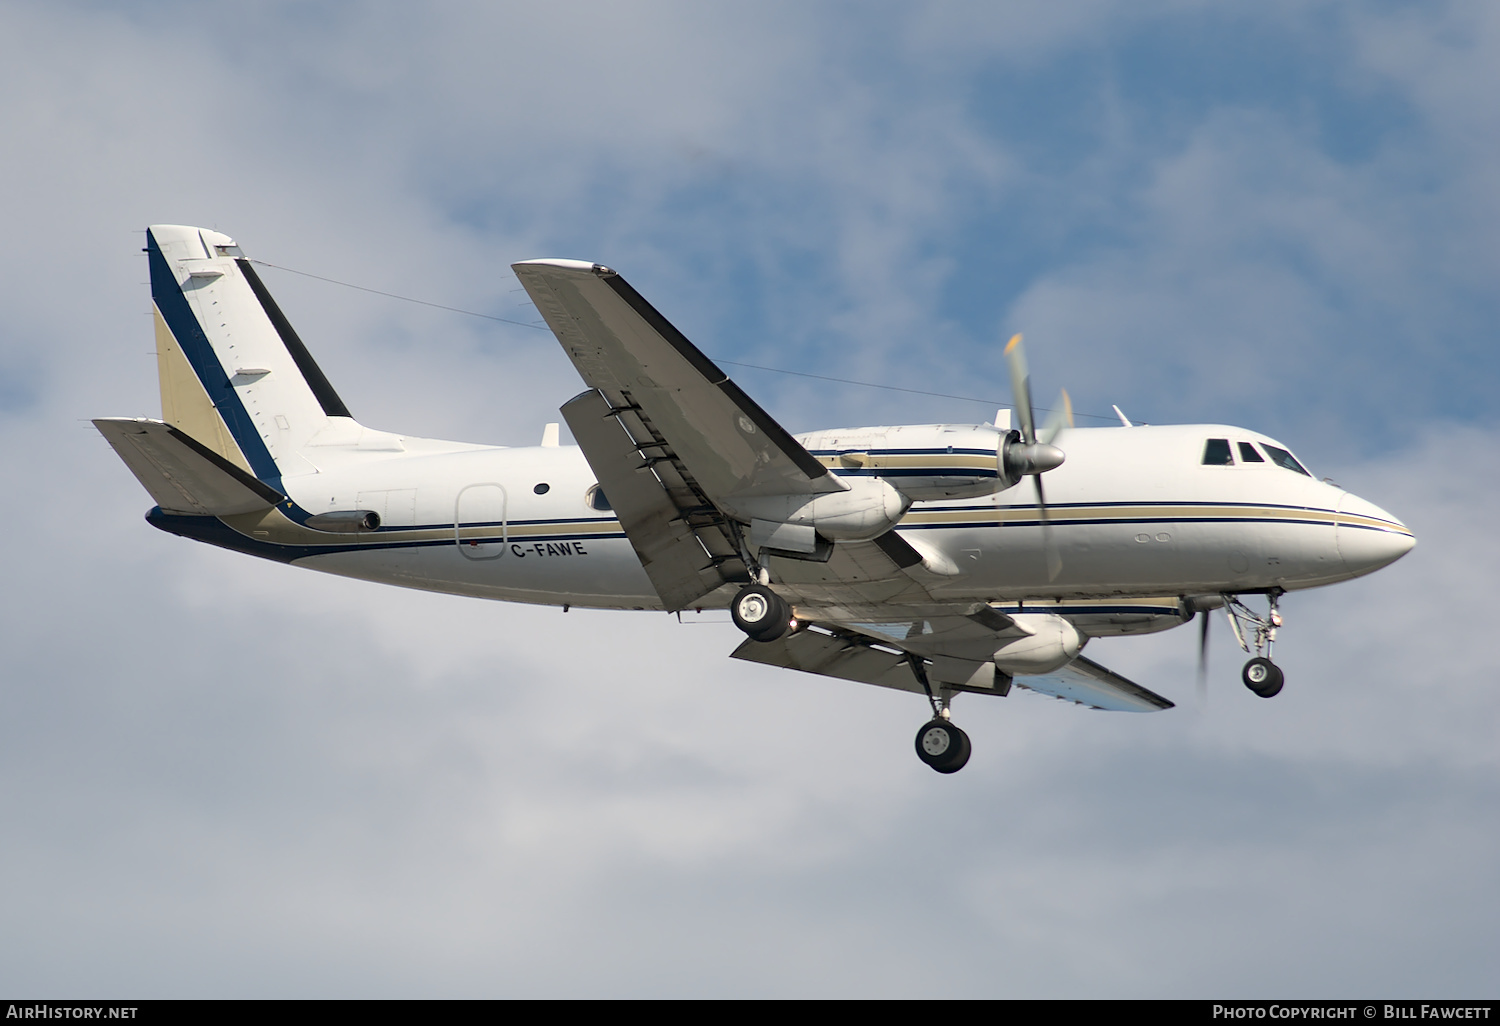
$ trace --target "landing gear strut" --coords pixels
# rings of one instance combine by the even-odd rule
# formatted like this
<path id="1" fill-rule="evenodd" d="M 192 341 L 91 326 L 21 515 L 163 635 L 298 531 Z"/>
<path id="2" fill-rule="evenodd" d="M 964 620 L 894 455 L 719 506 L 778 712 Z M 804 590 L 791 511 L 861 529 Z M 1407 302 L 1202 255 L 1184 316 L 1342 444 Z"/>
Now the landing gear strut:
<path id="1" fill-rule="evenodd" d="M 925 671 L 921 657 L 909 653 L 907 658 L 914 674 L 926 693 L 933 710 L 933 718 L 918 731 L 915 741 L 916 754 L 924 763 L 940 773 L 948 774 L 955 773 L 966 765 L 971 753 L 971 743 L 966 733 L 951 723 L 950 701 L 951 693 L 944 688 L 940 696 L 935 696 Z"/>
<path id="2" fill-rule="evenodd" d="M 1271 698 L 1281 692 L 1284 682 L 1284 673 L 1270 659 L 1277 629 L 1283 624 L 1278 608 L 1281 590 L 1273 590 L 1268 594 L 1269 612 L 1264 617 L 1250 609 L 1234 596 L 1225 595 L 1225 609 L 1233 632 L 1242 649 L 1249 653 L 1253 644 L 1255 655 L 1245 665 L 1242 671 L 1242 680 L 1251 691 L 1262 698 Z"/>

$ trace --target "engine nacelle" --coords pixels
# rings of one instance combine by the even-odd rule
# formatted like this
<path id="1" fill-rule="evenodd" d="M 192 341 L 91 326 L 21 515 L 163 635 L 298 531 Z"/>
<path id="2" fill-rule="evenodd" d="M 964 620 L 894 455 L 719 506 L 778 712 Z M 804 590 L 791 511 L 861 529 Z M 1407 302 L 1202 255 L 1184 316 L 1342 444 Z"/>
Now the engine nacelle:
<path id="1" fill-rule="evenodd" d="M 723 503 L 733 515 L 752 523 L 752 542 L 793 551 L 812 552 L 816 535 L 832 541 L 869 541 L 884 534 L 897 524 L 912 502 L 909 497 L 879 478 L 855 478 L 845 480 L 848 490 L 813 496 L 781 496 L 731 497 Z"/>
<path id="2" fill-rule="evenodd" d="M 1024 461 L 1006 458 L 1007 445 L 1018 454 L 1019 435 L 990 425 L 951 425 L 935 424 L 836 429 L 800 436 L 798 441 L 845 482 L 868 478 L 884 479 L 914 502 L 981 497 L 1016 485 L 1025 467 Z"/>
<path id="3" fill-rule="evenodd" d="M 1068 620 L 1053 614 L 1033 614 L 1019 613 L 1011 615 L 1019 627 L 1029 632 L 1027 636 L 1001 645 L 994 653 L 993 660 L 997 669 L 1011 675 L 1037 675 L 1049 673 L 1062 667 L 1078 655 L 1086 640 Z"/>

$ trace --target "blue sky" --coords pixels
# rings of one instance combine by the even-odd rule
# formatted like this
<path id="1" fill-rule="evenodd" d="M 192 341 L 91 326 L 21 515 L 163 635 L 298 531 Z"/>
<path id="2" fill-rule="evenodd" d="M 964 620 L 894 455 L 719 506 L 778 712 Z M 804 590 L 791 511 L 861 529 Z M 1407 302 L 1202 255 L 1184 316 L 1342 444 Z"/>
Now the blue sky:
<path id="1" fill-rule="evenodd" d="M 1469 996 L 1492 991 L 1497 952 L 1496 698 L 1485 640 L 1497 550 L 1482 512 L 1496 504 L 1497 281 L 1500 18 L 1483 4 L 1054 4 L 767 5 L 567 4 L 0 5 L 0 165 L 12 242 L 0 255 L 0 429 L 15 496 L 0 619 L 0 862 L 0 985 L 12 993 L 306 996 L 486 995 Z M 1025 331 L 1040 400 L 1067 385 L 1080 411 L 1154 422 L 1231 421 L 1276 435 L 1312 466 L 1410 522 L 1419 548 L 1378 576 L 1287 600 L 1286 693 L 1262 703 L 1236 682 L 1237 652 L 1219 631 L 1208 704 L 1195 703 L 1190 631 L 1092 646 L 1089 653 L 1181 702 L 1162 717 L 1105 716 L 1023 697 L 960 708 L 977 750 L 964 774 L 939 780 L 909 753 L 923 709 L 903 696 L 731 663 L 732 627 L 424 596 L 255 562 L 156 533 L 139 519 L 150 503 L 86 418 L 158 413 L 140 230 L 155 221 L 214 225 L 271 263 L 495 316 L 532 320 L 508 264 L 549 255 L 613 265 L 707 352 L 728 360 L 999 401 L 1008 396 L 999 340 Z M 265 278 L 354 413 L 375 428 L 528 445 L 581 385 L 549 335 L 269 271 Z M 992 418 L 992 406 L 739 369 L 734 376 L 789 428 Z"/>

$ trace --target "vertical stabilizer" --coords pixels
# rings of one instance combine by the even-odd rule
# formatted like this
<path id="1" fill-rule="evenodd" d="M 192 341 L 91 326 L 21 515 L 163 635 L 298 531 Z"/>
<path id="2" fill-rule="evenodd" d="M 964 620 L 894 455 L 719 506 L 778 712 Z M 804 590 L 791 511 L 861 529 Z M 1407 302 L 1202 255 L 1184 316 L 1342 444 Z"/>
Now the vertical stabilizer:
<path id="1" fill-rule="evenodd" d="M 237 245 L 221 233 L 189 226 L 153 225 L 147 233 L 164 420 L 225 459 L 275 487 L 282 476 L 312 470 L 296 453 L 335 420 L 354 429 L 349 413 Z"/>

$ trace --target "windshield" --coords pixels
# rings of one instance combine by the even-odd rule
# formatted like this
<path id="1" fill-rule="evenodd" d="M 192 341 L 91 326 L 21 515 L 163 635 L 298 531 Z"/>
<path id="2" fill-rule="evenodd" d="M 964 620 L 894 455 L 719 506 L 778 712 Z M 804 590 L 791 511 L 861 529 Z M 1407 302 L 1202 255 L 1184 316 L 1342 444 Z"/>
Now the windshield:
<path id="1" fill-rule="evenodd" d="M 1278 466 L 1297 472 L 1310 477 L 1311 475 L 1296 459 L 1291 453 L 1286 450 L 1262 442 L 1262 446 L 1272 462 Z"/>

